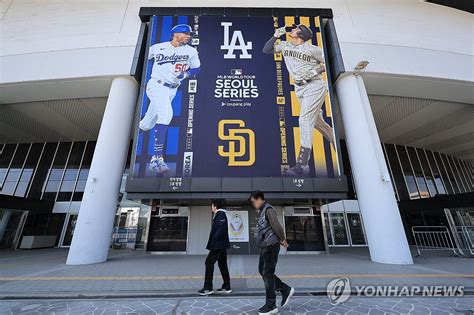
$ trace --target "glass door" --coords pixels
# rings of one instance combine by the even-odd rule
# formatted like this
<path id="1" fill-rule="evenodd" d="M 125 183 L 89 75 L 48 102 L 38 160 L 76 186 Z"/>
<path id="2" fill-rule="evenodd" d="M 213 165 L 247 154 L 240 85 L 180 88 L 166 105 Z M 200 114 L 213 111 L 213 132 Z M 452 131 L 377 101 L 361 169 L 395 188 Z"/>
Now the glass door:
<path id="1" fill-rule="evenodd" d="M 4 209 L 0 209 L 0 249 L 17 249 L 18 245 L 28 212 L 29 211 L 14 210 Z"/>
<path id="2" fill-rule="evenodd" d="M 351 244 L 353 246 L 366 246 L 366 240 L 363 227 L 362 220 L 360 213 L 346 213 L 347 217 L 347 221 L 349 229 L 350 234 Z"/>
<path id="3" fill-rule="evenodd" d="M 345 216 L 343 212 L 338 213 L 338 212 L 334 213 L 329 213 L 330 223 L 332 227 L 333 235 L 333 241 L 335 246 L 349 246 L 349 240 Z"/>
<path id="4" fill-rule="evenodd" d="M 325 251 L 326 249 L 324 240 L 324 236 L 321 218 L 321 212 L 315 207 L 292 207 L 291 209 L 285 210 L 284 222 L 284 226 L 287 239 L 289 245 L 288 252 L 297 251 Z"/>
<path id="5" fill-rule="evenodd" d="M 158 215 L 151 215 L 150 220 L 147 248 L 147 251 L 158 252 L 186 252 L 187 247 L 188 225 L 188 213 L 183 213 L 177 208 L 168 209 L 161 208 Z"/>
<path id="6" fill-rule="evenodd" d="M 78 215 L 76 214 L 70 214 L 68 218 L 68 220 L 67 225 L 62 244 L 63 247 L 69 247 L 71 244 L 75 227 L 77 221 Z"/>

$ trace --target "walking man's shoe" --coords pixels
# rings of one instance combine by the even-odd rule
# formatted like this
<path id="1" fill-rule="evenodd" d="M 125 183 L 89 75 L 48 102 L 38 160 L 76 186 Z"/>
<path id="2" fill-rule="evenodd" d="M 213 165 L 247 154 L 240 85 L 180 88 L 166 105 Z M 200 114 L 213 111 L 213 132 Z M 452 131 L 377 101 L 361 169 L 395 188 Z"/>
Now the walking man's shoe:
<path id="1" fill-rule="evenodd" d="M 213 290 L 209 290 L 204 288 L 198 291 L 198 293 L 199 295 L 204 296 L 210 295 L 213 294 Z"/>
<path id="2" fill-rule="evenodd" d="M 276 305 L 271 306 L 267 305 L 262 306 L 264 307 L 259 308 L 258 313 L 259 315 L 274 314 L 278 313 L 278 307 L 277 309 Z"/>
<path id="3" fill-rule="evenodd" d="M 232 293 L 232 289 L 229 287 L 227 288 L 223 286 L 223 287 L 217 290 L 217 293 L 222 294 L 228 294 Z"/>
<path id="4" fill-rule="evenodd" d="M 281 291 L 282 297 L 281 306 L 283 307 L 287 306 L 289 302 L 295 291 L 293 287 L 288 287 Z"/>

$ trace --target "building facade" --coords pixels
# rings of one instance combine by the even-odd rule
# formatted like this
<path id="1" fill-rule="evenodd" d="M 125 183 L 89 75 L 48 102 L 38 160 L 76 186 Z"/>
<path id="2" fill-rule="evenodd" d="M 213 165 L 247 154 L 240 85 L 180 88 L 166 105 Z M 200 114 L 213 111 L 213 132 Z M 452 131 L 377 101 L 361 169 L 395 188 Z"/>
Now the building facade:
<path id="1" fill-rule="evenodd" d="M 203 254 L 211 220 L 208 203 L 213 196 L 226 196 L 230 207 L 245 222 L 248 236 L 233 242 L 232 252 L 254 254 L 255 213 L 246 202 L 248 189 L 260 188 L 268 191 L 265 181 L 259 183 L 231 182 L 241 188 L 223 192 L 221 180 L 218 189 L 202 188 L 199 195 L 185 196 L 163 191 L 152 193 L 133 183 L 132 173 L 135 150 L 139 86 L 129 71 L 138 60 L 137 43 L 146 21 L 140 20 L 140 8 L 158 8 L 154 1 L 40 3 L 17 1 L 1 6 L 0 99 L 0 198 L 0 232 L 2 248 L 19 248 L 25 236 L 51 236 L 47 246 L 72 247 L 68 263 L 87 263 L 105 261 L 108 247 L 139 249 L 152 252 L 183 252 L 189 254 Z M 324 19 L 322 27 L 333 21 L 344 71 L 334 82 L 334 117 L 338 135 L 343 191 L 314 181 L 305 193 L 269 191 L 269 200 L 274 204 L 286 230 L 291 252 L 325 251 L 330 246 L 369 246 L 373 261 L 393 263 L 412 263 L 404 241 L 412 243 L 410 227 L 420 225 L 446 225 L 446 207 L 461 225 L 472 225 L 474 96 L 473 58 L 471 31 L 472 16 L 464 7 L 454 8 L 423 1 L 366 1 L 357 3 L 336 0 L 311 3 L 314 8 L 322 7 L 330 9 L 334 17 Z M 92 230 L 77 229 L 79 234 L 73 242 L 76 225 L 84 226 L 85 221 L 98 225 Z M 305 7 L 307 3 L 289 2 L 281 7 Z M 204 7 L 223 5 L 209 1 L 198 5 Z M 102 240 L 91 247 L 87 236 Z M 369 66 L 358 70 L 361 61 L 369 61 Z M 259 6 L 272 8 L 275 4 L 263 2 Z M 183 6 L 194 7 L 193 1 L 187 1 Z M 239 5 L 253 7 L 250 1 Z M 150 181 L 148 187 L 159 184 Z"/>
<path id="2" fill-rule="evenodd" d="M 2 157 L 0 164 L 2 195 L 46 202 L 41 209 L 30 209 L 28 205 L 2 209 L 1 249 L 15 249 L 20 247 L 23 236 L 55 235 L 55 247 L 70 247 L 96 143 L 95 141 L 77 141 L 79 142 L 11 143 L 2 145 Z M 113 248 L 122 248 L 142 250 L 149 252 L 204 254 L 211 221 L 211 214 L 205 201 L 162 204 L 159 200 L 128 200 L 125 185 L 129 172 L 129 161 L 127 161 L 120 190 L 117 196 L 117 209 L 111 241 Z M 413 244 L 410 233 L 410 227 L 421 225 L 447 225 L 444 212 L 417 206 L 416 201 L 424 199 L 430 200 L 440 194 L 455 198 L 474 192 L 472 164 L 450 155 L 423 149 L 393 144 L 382 144 L 405 229 L 409 242 Z M 295 204 L 287 201 L 276 207 L 291 246 L 290 252 L 326 251 L 327 247 L 348 246 L 367 246 L 362 219 L 353 182 L 349 181 L 348 199 L 340 200 L 326 199 L 317 204 L 315 200 L 300 200 Z M 453 216 L 463 225 L 472 226 L 473 211 L 452 203 Z M 229 209 L 249 212 L 249 217 L 254 217 L 254 211 L 244 202 L 236 201 L 230 202 Z M 256 253 L 258 249 L 251 247 L 252 239 L 246 244 L 234 244 L 234 253 Z M 349 159 L 343 142 L 343 157 L 346 167 L 346 174 L 351 175 Z M 410 206 L 410 200 L 416 204 Z"/>

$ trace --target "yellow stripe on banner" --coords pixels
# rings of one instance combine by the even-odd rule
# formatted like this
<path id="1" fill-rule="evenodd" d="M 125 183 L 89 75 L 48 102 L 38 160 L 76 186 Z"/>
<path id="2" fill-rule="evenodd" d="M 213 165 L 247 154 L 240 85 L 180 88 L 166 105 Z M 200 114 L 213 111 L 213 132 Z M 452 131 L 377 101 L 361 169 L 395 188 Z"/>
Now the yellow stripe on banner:
<path id="1" fill-rule="evenodd" d="M 325 102 L 326 116 L 329 118 L 333 117 L 332 116 L 331 104 L 330 99 L 329 92 L 326 92 L 325 98 Z"/>
<path id="2" fill-rule="evenodd" d="M 274 53 L 274 61 L 281 61 L 283 60 L 282 55 L 282 53 Z"/>
<path id="3" fill-rule="evenodd" d="M 315 169 L 316 177 L 327 177 L 328 173 L 327 170 L 327 166 L 324 145 L 324 139 L 322 135 L 319 131 L 314 130 L 313 135 L 313 156 L 315 165 Z"/>
<path id="4" fill-rule="evenodd" d="M 320 48 L 324 48 L 322 46 L 322 37 L 321 32 L 317 32 L 316 34 L 317 40 L 317 44 Z"/>
<path id="5" fill-rule="evenodd" d="M 318 16 L 314 18 L 315 26 L 315 27 L 320 28 L 320 20 L 319 16 Z"/>
<path id="6" fill-rule="evenodd" d="M 328 87 L 328 91 L 326 92 L 325 99 L 325 106 L 327 117 L 331 117 L 332 113 L 331 108 L 331 104 L 329 94 L 329 87 L 328 83 L 327 74 L 328 73 L 324 72 L 320 75 L 322 75 L 322 80 L 326 82 L 326 86 Z"/>
<path id="7" fill-rule="evenodd" d="M 301 144 L 300 143 L 300 128 L 298 127 L 293 127 L 294 146 L 295 154 L 295 160 L 297 160 L 299 153 Z"/>
<path id="8" fill-rule="evenodd" d="M 310 27 L 310 22 L 309 17 L 301 17 L 299 18 L 300 24 L 306 25 L 304 26 Z"/>
<path id="9" fill-rule="evenodd" d="M 333 168 L 335 176 L 339 176 L 339 171 L 338 158 L 335 149 L 332 145 L 330 145 L 331 149 L 331 155 L 333 166 Z"/>
<path id="10" fill-rule="evenodd" d="M 288 29 L 289 28 L 294 24 L 295 24 L 295 17 L 293 16 L 285 16 L 284 21 L 285 21 L 285 25 Z M 289 36 L 289 32 L 287 32 L 286 35 L 286 39 L 287 41 L 290 40 Z"/>
<path id="11" fill-rule="evenodd" d="M 292 116 L 294 117 L 298 117 L 300 114 L 300 106 L 299 101 L 296 95 L 296 93 L 295 91 L 291 91 L 290 93 L 291 97 L 291 104 Z"/>

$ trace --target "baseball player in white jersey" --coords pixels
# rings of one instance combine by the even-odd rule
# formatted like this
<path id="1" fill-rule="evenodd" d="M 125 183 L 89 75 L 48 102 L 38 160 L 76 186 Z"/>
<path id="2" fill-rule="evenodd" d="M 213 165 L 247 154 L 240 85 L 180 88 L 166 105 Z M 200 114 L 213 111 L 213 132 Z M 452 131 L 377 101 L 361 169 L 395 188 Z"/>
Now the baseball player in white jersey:
<path id="1" fill-rule="evenodd" d="M 312 31 L 304 25 L 299 25 L 293 25 L 293 28 L 289 34 L 290 40 L 277 43 L 277 39 L 282 35 L 286 33 L 285 26 L 276 30 L 274 36 L 264 45 L 263 52 L 269 54 L 278 53 L 282 53 L 286 66 L 290 75 L 294 81 L 296 95 L 300 104 L 300 114 L 299 119 L 301 148 L 295 165 L 282 174 L 289 177 L 308 177 L 310 173 L 308 164 L 311 154 L 313 139 L 313 132 L 314 128 L 321 132 L 324 137 L 334 146 L 333 128 L 325 122 L 322 115 L 322 108 L 327 90 L 326 83 L 322 78 L 321 73 L 325 72 L 324 58 L 322 49 L 307 42 L 313 37 Z"/>
<path id="2" fill-rule="evenodd" d="M 173 116 L 172 102 L 181 83 L 184 79 L 196 76 L 200 69 L 200 61 L 198 55 L 198 51 L 193 47 L 187 45 L 191 38 L 192 30 L 189 25 L 181 24 L 173 27 L 171 31 L 172 37 L 171 41 L 164 42 L 153 45 L 149 49 L 148 59 L 154 59 L 151 76 L 146 87 L 146 95 L 151 100 L 146 113 L 139 123 L 140 130 L 147 131 L 155 127 L 154 151 L 149 164 L 149 170 L 161 174 L 170 171 L 164 160 L 163 151 L 168 128 Z"/>

